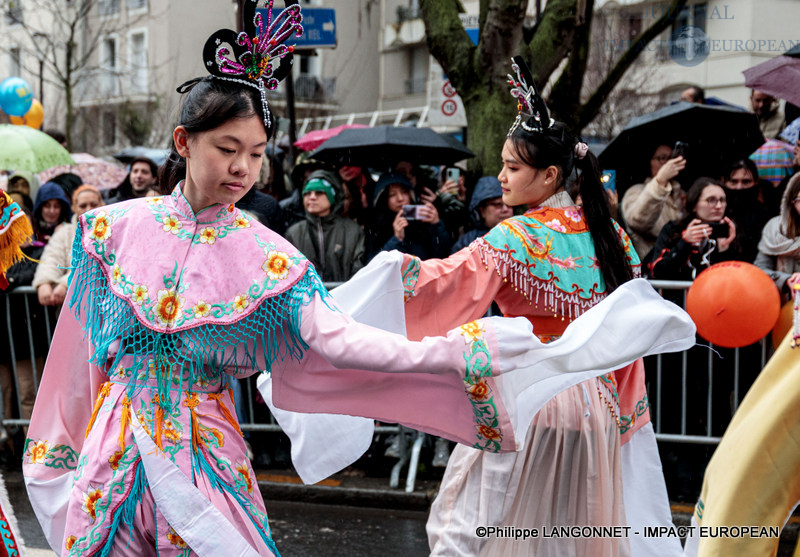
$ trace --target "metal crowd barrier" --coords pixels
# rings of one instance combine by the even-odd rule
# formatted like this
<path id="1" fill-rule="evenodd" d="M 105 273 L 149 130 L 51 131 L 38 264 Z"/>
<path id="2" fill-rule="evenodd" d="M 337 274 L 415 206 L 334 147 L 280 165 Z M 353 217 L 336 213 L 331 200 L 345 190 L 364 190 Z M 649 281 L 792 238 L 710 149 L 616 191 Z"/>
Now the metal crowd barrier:
<path id="1" fill-rule="evenodd" d="M 646 360 L 651 413 L 657 439 L 664 442 L 698 444 L 717 444 L 721 439 L 713 431 L 723 431 L 729 420 L 718 423 L 714 410 L 721 400 L 713 395 L 714 387 L 728 373 L 733 373 L 733 389 L 730 409 L 733 413 L 749 385 L 742 383 L 742 349 L 726 350 L 724 358 L 719 358 L 721 348 L 710 346 L 695 346 L 691 364 L 689 351 L 677 355 L 659 355 Z M 12 378 L 15 392 L 16 413 L 6 413 L 0 396 L 0 414 L 3 426 L 26 426 L 30 421 L 23 417 L 17 362 L 29 359 L 32 363 L 34 388 L 38 390 L 42 370 L 37 365 L 37 358 L 46 358 L 57 316 L 55 308 L 42 308 L 38 303 L 35 290 L 31 287 L 21 287 L 0 295 L 0 322 L 5 324 L 6 332 L 0 332 L 0 374 L 5 363 L 13 375 L 4 382 L 9 385 Z M 409 461 L 409 475 L 406 485 L 406 491 L 412 491 L 423 435 L 417 435 L 410 454 L 405 450 L 392 474 L 391 484 L 397 487 L 400 467 Z M 685 294 L 692 282 L 662 281 L 651 281 L 652 285 L 664 296 L 680 304 L 685 303 Z M 241 430 L 255 432 L 281 432 L 280 427 L 271 416 L 266 422 L 256 422 L 251 418 L 242 421 Z M 256 394 L 251 381 L 241 381 L 247 416 L 256 416 Z M 701 373 L 708 387 L 702 408 L 691 408 L 689 399 L 690 395 L 697 398 L 697 387 L 689 380 L 698 378 Z M 757 363 L 759 372 L 773 351 L 767 337 L 759 341 Z M 402 430 L 396 425 L 381 425 L 375 429 L 378 434 L 398 434 Z M 699 416 L 702 420 L 701 432 L 689 422 Z M 752 367 L 754 347 L 748 347 L 747 358 Z M 698 363 L 697 353 L 708 352 L 702 365 Z M 328 283 L 328 288 L 334 288 L 341 283 Z M 678 359 L 679 370 L 674 369 Z M 700 368 L 689 370 L 690 365 Z M 2 354 L 8 349 L 7 358 Z"/>

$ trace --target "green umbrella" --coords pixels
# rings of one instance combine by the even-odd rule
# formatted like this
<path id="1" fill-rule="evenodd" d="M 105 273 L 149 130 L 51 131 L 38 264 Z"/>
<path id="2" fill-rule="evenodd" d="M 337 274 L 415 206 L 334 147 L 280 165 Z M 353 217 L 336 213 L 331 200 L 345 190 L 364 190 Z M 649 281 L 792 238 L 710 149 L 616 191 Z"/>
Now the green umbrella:
<path id="1" fill-rule="evenodd" d="M 18 125 L 2 124 L 0 128 L 0 169 L 11 170 L 25 170 L 37 173 L 54 166 L 67 164 L 74 165 L 75 163 L 68 151 L 55 140 L 45 133 L 24 125 Z"/>

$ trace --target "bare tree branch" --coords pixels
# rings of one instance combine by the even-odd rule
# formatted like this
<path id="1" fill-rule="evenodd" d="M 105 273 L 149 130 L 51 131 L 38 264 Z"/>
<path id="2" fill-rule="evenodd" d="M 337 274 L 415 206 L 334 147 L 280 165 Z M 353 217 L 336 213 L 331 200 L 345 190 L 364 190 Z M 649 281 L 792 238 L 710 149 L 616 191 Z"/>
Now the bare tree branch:
<path id="1" fill-rule="evenodd" d="M 427 44 L 431 53 L 439 62 L 448 78 L 456 89 L 460 90 L 476 77 L 472 69 L 472 61 L 476 48 L 466 33 L 458 16 L 460 3 L 456 0 L 421 0 L 421 7 L 425 24 Z"/>
<path id="2" fill-rule="evenodd" d="M 647 44 L 654 39 L 663 31 L 668 28 L 674 19 L 674 14 L 686 5 L 687 0 L 673 0 L 668 8 L 656 22 L 633 39 L 629 47 L 620 58 L 601 84 L 584 104 L 580 111 L 580 116 L 578 120 L 578 127 L 581 128 L 588 124 L 597 114 L 606 98 L 621 79 L 631 65 L 646 48 Z"/>

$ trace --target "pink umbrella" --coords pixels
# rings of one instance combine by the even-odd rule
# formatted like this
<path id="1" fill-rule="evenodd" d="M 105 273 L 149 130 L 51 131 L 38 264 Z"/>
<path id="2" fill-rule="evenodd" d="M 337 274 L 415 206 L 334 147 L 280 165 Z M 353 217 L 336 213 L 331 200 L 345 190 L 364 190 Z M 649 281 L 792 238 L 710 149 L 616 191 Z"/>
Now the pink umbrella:
<path id="1" fill-rule="evenodd" d="M 327 140 L 337 135 L 343 130 L 351 128 L 362 128 L 369 127 L 361 124 L 344 124 L 337 127 L 312 131 L 307 133 L 301 138 L 296 141 L 294 145 L 304 151 L 312 151 L 321 145 Z"/>
<path id="2" fill-rule="evenodd" d="M 45 183 L 57 175 L 65 173 L 72 173 L 77 175 L 82 179 L 83 183 L 93 186 L 102 191 L 116 187 L 124 180 L 128 173 L 126 169 L 115 164 L 95 157 L 86 153 L 72 153 L 72 157 L 76 163 L 75 165 L 62 165 L 50 168 L 38 174 L 40 182 Z"/>
<path id="3" fill-rule="evenodd" d="M 755 89 L 800 106 L 800 58 L 793 56 L 782 55 L 771 59 L 748 69 L 743 72 L 745 77 L 745 85 L 751 89 Z"/>

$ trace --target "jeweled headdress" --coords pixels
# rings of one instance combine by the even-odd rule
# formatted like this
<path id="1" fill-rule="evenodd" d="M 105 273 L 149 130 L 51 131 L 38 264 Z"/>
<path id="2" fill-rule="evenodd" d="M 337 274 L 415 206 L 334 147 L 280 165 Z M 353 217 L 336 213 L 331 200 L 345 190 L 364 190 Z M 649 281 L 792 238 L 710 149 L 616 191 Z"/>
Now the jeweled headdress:
<path id="1" fill-rule="evenodd" d="M 539 94 L 529 68 L 521 56 L 515 56 L 512 60 L 512 67 L 517 77 L 508 74 L 509 83 L 512 87 L 511 95 L 517 99 L 518 115 L 508 133 L 509 137 L 518 128 L 522 128 L 526 132 L 534 133 L 541 132 L 553 126 L 555 121 L 550 118 L 546 104 Z"/>
<path id="2" fill-rule="evenodd" d="M 282 79 L 286 77 L 291 69 L 294 46 L 283 44 L 293 36 L 300 37 L 303 33 L 301 8 L 297 3 L 285 2 L 287 7 L 272 19 L 273 0 L 267 0 L 264 5 L 265 12 L 256 11 L 258 0 L 245 0 L 242 10 L 243 14 L 243 31 L 239 33 L 229 29 L 221 29 L 212 34 L 206 42 L 203 51 L 203 57 L 207 70 L 216 78 L 237 82 L 256 88 L 260 93 L 263 110 L 264 122 L 268 132 L 272 129 L 272 117 L 266 95 L 266 89 L 274 90 Z M 194 82 L 188 82 L 177 89 L 184 93 Z M 274 68 L 275 61 L 281 62 Z"/>

